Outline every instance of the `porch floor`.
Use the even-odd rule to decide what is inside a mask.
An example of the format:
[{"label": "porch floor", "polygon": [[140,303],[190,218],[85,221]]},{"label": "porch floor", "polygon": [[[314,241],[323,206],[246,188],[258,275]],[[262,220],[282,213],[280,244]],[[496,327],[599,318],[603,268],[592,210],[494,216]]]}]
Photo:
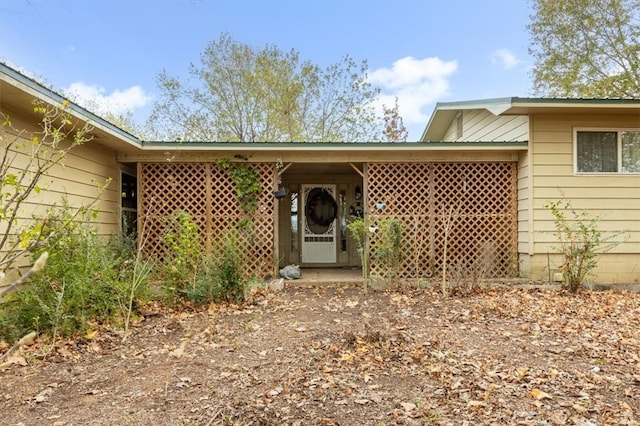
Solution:
[{"label": "porch floor", "polygon": [[361,285],[363,281],[362,276],[362,270],[358,268],[347,267],[343,268],[309,268],[301,267],[301,278],[294,280],[287,280],[286,284],[290,286],[319,286],[337,284],[342,284],[346,285],[350,284],[357,285]]}]

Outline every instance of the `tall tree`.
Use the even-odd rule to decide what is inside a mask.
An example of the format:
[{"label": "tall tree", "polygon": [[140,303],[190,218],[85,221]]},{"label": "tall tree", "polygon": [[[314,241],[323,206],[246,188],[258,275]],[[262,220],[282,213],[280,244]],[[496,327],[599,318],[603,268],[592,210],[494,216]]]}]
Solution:
[{"label": "tall tree", "polygon": [[529,50],[535,60],[533,75],[534,92],[547,96],[588,97],[640,97],[640,0],[533,0],[533,12],[528,28],[531,34],[531,45]]},{"label": "tall tree", "polygon": [[297,51],[284,52],[274,46],[268,45],[261,49],[256,49],[233,39],[229,34],[222,34],[218,40],[210,43],[202,54],[200,65],[191,64],[189,78],[185,81],[161,72],[158,77],[161,97],[154,106],[149,123],[162,138],[196,141],[301,141],[305,142],[328,141],[364,141],[376,138],[380,123],[375,114],[373,102],[379,91],[367,81],[366,62],[358,64],[347,55],[340,62],[323,69],[307,61],[302,61]]},{"label": "tall tree", "polygon": [[396,96],[393,108],[383,105],[383,113],[384,127],[382,131],[383,139],[384,142],[407,142],[408,132],[403,123],[403,119],[399,112],[398,99]]}]

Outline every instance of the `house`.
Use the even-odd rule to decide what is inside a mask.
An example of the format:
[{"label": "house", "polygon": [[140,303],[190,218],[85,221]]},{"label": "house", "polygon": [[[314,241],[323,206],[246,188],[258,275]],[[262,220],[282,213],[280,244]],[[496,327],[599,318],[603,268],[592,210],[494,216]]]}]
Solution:
[{"label": "house", "polygon": [[560,261],[556,253],[557,239],[554,233],[554,218],[544,206],[551,201],[566,200],[576,209],[600,218],[598,225],[604,236],[622,232],[619,245],[600,257],[594,283],[636,283],[640,281],[640,99],[548,99],[516,97],[473,101],[438,103],[421,139],[422,142],[437,141],[460,143],[477,141],[492,142],[528,141],[528,149],[520,152],[517,159],[518,251],[520,273],[535,279],[548,280],[557,274]]},{"label": "house", "polygon": [[[22,219],[30,219],[32,215],[41,215],[53,205],[60,205],[62,198],[66,197],[72,206],[88,205],[99,195],[98,185],[104,184],[108,179],[112,179],[111,184],[102,192],[99,202],[96,206],[98,213],[97,223],[102,234],[118,232],[123,211],[135,206],[128,203],[122,198],[119,189],[130,176],[135,177],[136,170],[135,165],[127,165],[117,161],[117,156],[124,153],[138,151],[140,146],[138,139],[88,111],[70,102],[67,109],[78,127],[88,124],[92,129],[89,133],[91,141],[70,151],[63,168],[57,166],[50,170],[40,183],[43,191],[29,199],[24,205],[21,214]],[[6,144],[12,140],[29,138],[35,132],[41,131],[42,115],[34,110],[34,101],[42,101],[49,105],[62,105],[65,99],[61,96],[14,69],[0,63],[0,109],[3,119],[7,117],[11,124],[0,127],[0,136],[3,140],[2,149],[4,155]],[[15,160],[14,167],[24,161],[25,156],[18,156]]]},{"label": "house", "polygon": [[[640,175],[628,171],[629,161],[622,161],[622,172],[592,173],[574,169],[574,138],[584,132],[602,131],[627,133],[640,127],[640,101],[511,99],[438,104],[420,143],[237,143],[157,142],[140,140],[76,105],[69,105],[75,118],[93,126],[93,140],[75,151],[64,170],[55,170],[47,192],[38,196],[51,205],[61,194],[70,194],[77,203],[92,197],[92,180],[113,179],[99,205],[99,222],[103,233],[116,232],[138,217],[138,231],[148,234],[148,251],[162,255],[163,247],[155,243],[164,231],[164,218],[179,210],[188,212],[199,227],[205,249],[214,247],[228,228],[241,228],[247,242],[248,267],[259,277],[271,276],[279,266],[295,263],[307,267],[355,267],[360,265],[356,244],[349,236],[345,224],[354,217],[366,215],[373,229],[385,218],[397,218],[402,224],[406,248],[399,274],[406,278],[430,278],[442,269],[446,241],[446,264],[468,269],[481,267],[492,277],[528,276],[546,280],[552,269],[553,222],[542,205],[563,195],[579,208],[588,208],[607,217],[603,227],[629,229],[631,237],[604,258],[597,279],[606,282],[639,282],[640,271],[631,266],[640,262]],[[14,123],[31,128],[37,120],[29,106],[34,97],[56,105],[64,100],[59,95],[5,65],[0,65],[0,109],[14,118]],[[248,210],[236,192],[233,170],[251,171],[260,189]],[[371,275],[381,275],[383,266],[373,256]],[[605,210],[595,197],[610,196]],[[372,231],[372,246],[376,245],[380,234]],[[582,164],[589,161],[578,155]]]}]

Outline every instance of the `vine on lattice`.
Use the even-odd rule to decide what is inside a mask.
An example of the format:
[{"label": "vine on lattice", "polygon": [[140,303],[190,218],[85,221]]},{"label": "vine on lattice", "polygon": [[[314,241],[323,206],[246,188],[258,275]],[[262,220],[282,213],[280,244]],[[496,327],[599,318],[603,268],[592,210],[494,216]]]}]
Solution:
[{"label": "vine on lattice", "polygon": [[248,216],[240,220],[239,226],[243,228],[247,228],[251,226],[251,217],[255,214],[258,204],[259,196],[262,192],[262,188],[258,169],[247,164],[243,163],[232,163],[228,158],[216,160],[216,165],[220,168],[227,171],[235,184],[235,191],[241,210]]},{"label": "vine on lattice", "polygon": [[271,191],[274,181],[275,165],[265,163],[245,163],[241,165],[255,177],[250,179],[257,188],[251,191],[253,201],[243,206],[237,191],[237,185],[229,172],[213,163],[142,163],[141,168],[140,179],[142,203],[141,215],[152,214],[149,226],[150,237],[146,247],[148,253],[161,257],[166,249],[163,245],[157,243],[164,230],[162,219],[177,211],[188,212],[197,225],[203,240],[203,250],[209,250],[223,243],[222,239],[228,230],[238,228],[251,212],[250,231],[242,234],[248,241],[246,255],[248,267],[247,273],[261,277],[273,273],[274,245],[274,201]]}]

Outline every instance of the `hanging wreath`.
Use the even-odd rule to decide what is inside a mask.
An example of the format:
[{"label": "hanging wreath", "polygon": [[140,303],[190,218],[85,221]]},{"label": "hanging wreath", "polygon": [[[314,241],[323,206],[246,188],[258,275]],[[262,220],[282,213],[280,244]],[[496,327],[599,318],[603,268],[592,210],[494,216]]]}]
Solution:
[{"label": "hanging wreath", "polygon": [[[337,217],[338,206],[332,195],[324,188],[316,188],[309,193],[310,194],[306,207],[306,216],[314,223],[322,227],[329,227]],[[317,207],[322,206],[322,212],[318,213]],[[319,191],[319,193],[314,194],[314,191]]]}]

